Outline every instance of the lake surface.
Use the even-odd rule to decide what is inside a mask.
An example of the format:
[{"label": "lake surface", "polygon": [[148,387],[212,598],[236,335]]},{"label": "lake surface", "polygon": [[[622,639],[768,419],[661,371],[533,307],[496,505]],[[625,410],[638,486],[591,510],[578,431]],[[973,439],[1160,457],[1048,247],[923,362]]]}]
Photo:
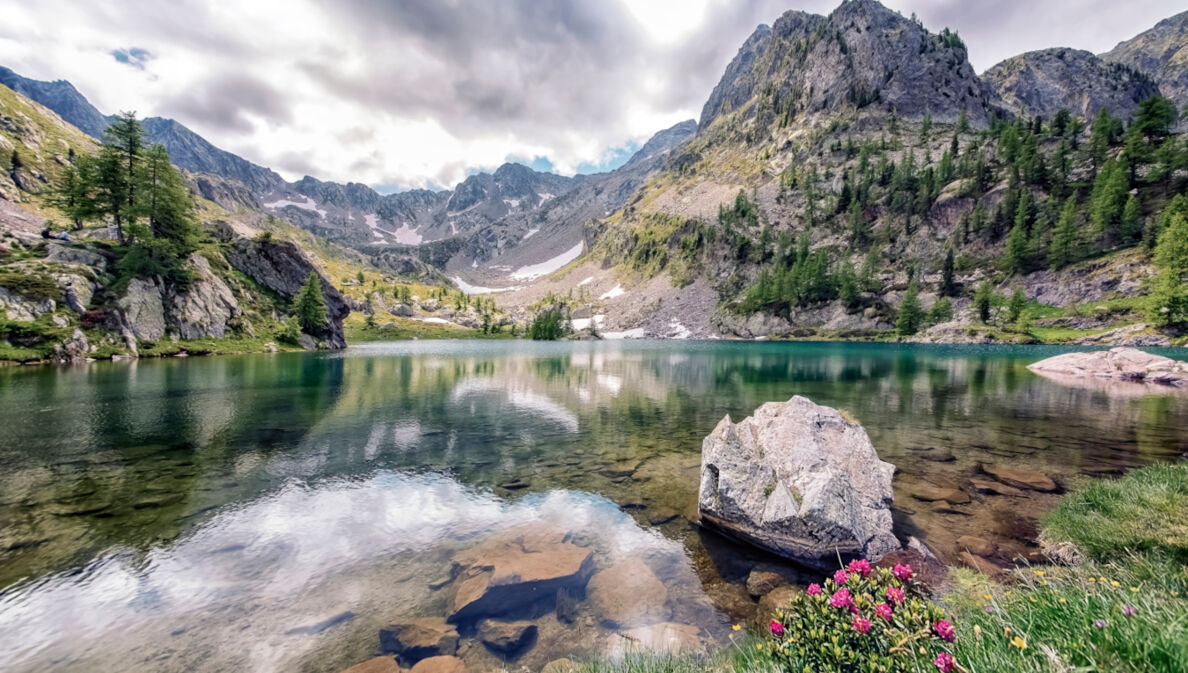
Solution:
[{"label": "lake surface", "polygon": [[[864,424],[882,458],[894,464],[897,533],[922,538],[948,561],[957,561],[959,535],[976,535],[996,543],[998,564],[1035,555],[1034,522],[1059,496],[1031,491],[995,496],[970,486],[987,464],[1040,470],[1064,486],[1188,453],[1188,397],[1064,386],[1032,375],[1025,365],[1061,351],[1053,348],[800,343],[678,342],[539,343],[502,341],[369,344],[338,354],[198,358],[0,370],[0,671],[337,671],[378,654],[378,628],[403,616],[446,616],[452,559],[460,552],[525,527],[546,527],[591,550],[599,569],[629,559],[642,559],[668,590],[664,608],[672,622],[693,625],[707,642],[720,639],[755,608],[742,583],[755,563],[772,561],[694,526],[701,440],[727,413],[738,421],[763,402],[804,395],[819,403],[846,409]],[[536,647],[506,667],[537,669],[553,657],[613,649],[617,637],[583,612],[570,625],[544,614]],[[930,502],[914,496],[922,487],[959,488],[971,495],[968,504]],[[506,665],[479,645],[460,653],[475,673]]]}]

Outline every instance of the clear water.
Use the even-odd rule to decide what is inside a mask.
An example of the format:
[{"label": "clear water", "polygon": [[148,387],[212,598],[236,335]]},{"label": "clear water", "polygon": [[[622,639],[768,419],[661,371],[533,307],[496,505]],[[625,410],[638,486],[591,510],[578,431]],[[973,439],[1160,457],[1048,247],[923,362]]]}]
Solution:
[{"label": "clear water", "polygon": [[[974,534],[997,543],[999,564],[1034,554],[1034,522],[1059,496],[1028,491],[1017,497],[978,494],[968,484],[986,463],[1040,470],[1064,486],[1188,453],[1188,396],[1067,387],[1032,375],[1024,366],[1060,351],[1046,348],[845,344],[639,342],[539,344],[524,342],[411,342],[362,346],[337,355],[286,355],[107,363],[68,368],[0,369],[0,668],[4,671],[337,671],[378,652],[377,628],[403,615],[445,615],[448,591],[433,589],[457,551],[532,521],[570,532],[594,549],[599,568],[629,557],[642,558],[667,587],[672,621],[696,625],[710,642],[755,608],[742,583],[753,564],[770,560],[695,527],[700,441],[725,414],[739,420],[763,402],[799,395],[848,410],[865,425],[883,459],[896,464],[896,522],[900,534],[920,536],[949,560],[957,560],[956,537]],[[569,626],[544,616],[538,645],[510,666],[537,669],[551,658],[614,648],[615,636],[586,616]],[[924,483],[966,489],[973,497],[969,504],[930,503],[911,496]],[[506,665],[477,645],[462,652],[474,672]],[[948,448],[954,461],[928,461],[929,447]]]}]

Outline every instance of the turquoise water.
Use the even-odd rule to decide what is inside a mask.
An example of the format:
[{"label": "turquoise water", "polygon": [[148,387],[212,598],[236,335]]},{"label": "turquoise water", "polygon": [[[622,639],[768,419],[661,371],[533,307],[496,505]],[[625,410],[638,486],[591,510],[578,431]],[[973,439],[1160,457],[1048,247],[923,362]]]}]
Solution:
[{"label": "turquoise water", "polygon": [[[584,537],[601,565],[642,557],[667,587],[672,621],[696,625],[708,641],[755,608],[741,583],[760,556],[695,527],[700,440],[728,413],[737,421],[763,402],[799,395],[849,411],[864,424],[883,459],[896,464],[896,523],[900,534],[922,537],[948,560],[956,560],[956,537],[974,534],[997,543],[999,564],[1035,555],[1034,522],[1059,496],[1026,491],[1016,497],[979,494],[969,484],[988,463],[1039,470],[1063,486],[1188,453],[1188,397],[1070,387],[1034,376],[1024,367],[1059,348],[694,342],[406,342],[355,347],[342,354],[199,358],[0,370],[0,639],[4,671],[339,670],[376,652],[378,627],[402,615],[445,615],[447,597],[432,586],[455,553],[510,528],[540,522]],[[516,664],[537,668],[551,657],[611,648],[614,632],[580,620],[572,625],[542,623],[540,642]],[[930,503],[911,496],[922,483],[964,489],[972,496],[969,504]],[[477,650],[465,656],[473,671],[500,664]],[[948,449],[955,459],[943,463],[924,459],[926,447]]]}]

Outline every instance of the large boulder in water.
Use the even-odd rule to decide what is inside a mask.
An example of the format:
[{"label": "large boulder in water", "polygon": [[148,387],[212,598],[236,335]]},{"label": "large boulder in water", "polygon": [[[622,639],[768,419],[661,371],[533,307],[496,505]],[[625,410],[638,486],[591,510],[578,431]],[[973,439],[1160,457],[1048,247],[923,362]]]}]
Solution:
[{"label": "large boulder in water", "polygon": [[736,424],[726,416],[703,442],[699,507],[701,522],[726,534],[813,567],[826,568],[836,566],[837,554],[875,559],[901,547],[892,532],[891,501],[894,466],[880,460],[864,429],[834,410],[798,396],[784,403],[765,403],[753,415]]},{"label": "large boulder in water", "polygon": [[1180,387],[1188,386],[1188,364],[1128,347],[1119,347],[1104,351],[1065,353],[1029,365],[1028,370],[1061,381],[1074,381],[1078,379],[1114,379],[1139,383],[1150,383]]}]

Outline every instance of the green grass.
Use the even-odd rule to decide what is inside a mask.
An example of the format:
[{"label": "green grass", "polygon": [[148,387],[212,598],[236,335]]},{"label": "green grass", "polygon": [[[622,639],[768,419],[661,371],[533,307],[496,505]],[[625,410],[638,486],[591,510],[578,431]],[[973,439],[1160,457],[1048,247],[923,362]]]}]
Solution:
[{"label": "green grass", "polygon": [[484,334],[480,329],[471,329],[459,326],[430,323],[408,318],[394,317],[386,321],[394,324],[395,328],[382,329],[378,326],[373,328],[368,327],[353,315],[344,324],[346,341],[350,343],[420,339],[508,339],[513,338],[508,328],[497,334]]},{"label": "green grass", "polygon": [[1033,327],[1028,331],[1035,337],[1045,344],[1063,344],[1081,337],[1092,336],[1116,329],[1112,327],[1089,330],[1083,330],[1068,328],[1038,327]]},{"label": "green grass", "polygon": [[1083,489],[1068,495],[1043,520],[1045,539],[1050,544],[1071,544],[1085,558],[1101,562],[1132,552],[1157,555],[1183,564],[1188,564],[1188,464],[1152,465],[1132,472],[1120,479],[1094,482]]},{"label": "green grass", "polygon": [[285,344],[272,335],[262,337],[243,337],[237,336],[221,338],[212,337],[177,341],[165,340],[150,343],[142,341],[138,346],[138,354],[140,358],[169,357],[183,353],[194,356],[244,354],[270,352],[267,344],[274,343],[279,351],[301,351],[301,347]]}]

